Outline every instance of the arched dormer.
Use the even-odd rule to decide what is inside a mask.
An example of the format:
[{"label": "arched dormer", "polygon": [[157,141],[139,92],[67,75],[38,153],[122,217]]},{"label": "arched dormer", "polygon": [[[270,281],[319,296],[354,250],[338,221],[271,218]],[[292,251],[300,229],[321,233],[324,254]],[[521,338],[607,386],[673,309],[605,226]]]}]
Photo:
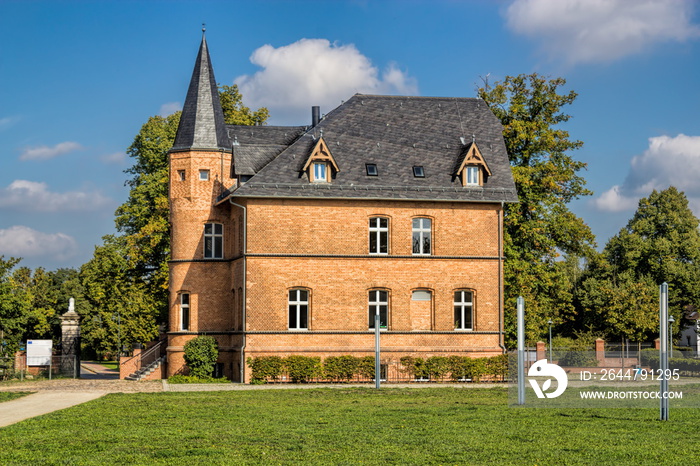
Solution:
[{"label": "arched dormer", "polygon": [[455,174],[461,179],[463,186],[482,186],[491,172],[476,142],[472,142],[466,146]]},{"label": "arched dormer", "polygon": [[340,170],[333,157],[328,146],[322,136],[317,142],[311,152],[302,170],[307,172],[308,178],[310,182],[321,183],[330,182],[334,174],[338,173]]}]

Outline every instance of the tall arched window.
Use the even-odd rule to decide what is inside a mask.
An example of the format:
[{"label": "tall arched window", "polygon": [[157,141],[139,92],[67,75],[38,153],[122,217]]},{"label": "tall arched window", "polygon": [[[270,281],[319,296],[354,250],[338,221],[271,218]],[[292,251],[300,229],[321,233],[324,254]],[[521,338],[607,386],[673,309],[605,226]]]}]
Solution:
[{"label": "tall arched window", "polygon": [[180,293],[179,298],[180,330],[184,331],[188,331],[190,328],[190,293]]},{"label": "tall arched window", "polygon": [[430,218],[412,218],[412,253],[415,255],[430,255],[432,250],[432,236],[431,238],[432,223]]},{"label": "tall arched window", "polygon": [[388,254],[389,228],[388,218],[380,217],[374,217],[369,219],[369,254]]}]

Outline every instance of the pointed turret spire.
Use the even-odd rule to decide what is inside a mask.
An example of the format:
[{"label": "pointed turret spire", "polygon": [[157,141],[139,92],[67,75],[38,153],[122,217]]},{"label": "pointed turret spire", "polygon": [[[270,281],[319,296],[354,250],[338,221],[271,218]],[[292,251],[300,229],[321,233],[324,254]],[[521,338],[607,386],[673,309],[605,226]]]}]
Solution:
[{"label": "pointed turret spire", "polygon": [[202,40],[192,75],[174,145],[172,150],[232,150],[225,125],[224,118],[217,87],[205,37],[205,28],[202,27]]}]

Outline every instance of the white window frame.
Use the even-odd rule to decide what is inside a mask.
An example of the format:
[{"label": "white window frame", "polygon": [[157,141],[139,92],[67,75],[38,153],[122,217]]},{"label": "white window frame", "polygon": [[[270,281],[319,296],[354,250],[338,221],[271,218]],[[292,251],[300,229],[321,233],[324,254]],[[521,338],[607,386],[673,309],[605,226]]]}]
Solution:
[{"label": "white window frame", "polygon": [[[455,290],[453,304],[455,323],[455,330],[464,331],[472,331],[474,328],[474,292],[471,290],[466,289],[462,290]],[[470,325],[466,327],[467,316]]]},{"label": "white window frame", "polygon": [[179,304],[180,326],[180,331],[189,331],[190,329],[191,318],[190,305],[190,293],[181,293],[179,296]]},{"label": "white window frame", "polygon": [[328,179],[327,174],[328,168],[327,163],[323,162],[314,162],[313,165],[314,182],[327,182]]},{"label": "white window frame", "polygon": [[[375,290],[370,290],[368,298],[368,311],[369,329],[374,330],[375,314],[380,313],[380,331],[388,329],[389,311],[389,290],[377,289]],[[382,311],[384,314],[384,325],[382,325]]]},{"label": "white window frame", "polygon": [[206,169],[200,169],[199,172],[199,180],[202,181],[208,181],[210,176],[210,170]]},{"label": "white window frame", "polygon": [[[412,219],[412,255],[432,255],[432,219],[425,217],[417,217]],[[426,238],[427,240],[427,249],[426,246]],[[416,250],[416,246],[418,246],[418,250]],[[417,238],[418,243],[415,242]]]},{"label": "white window frame", "polygon": [[478,166],[465,166],[465,185],[472,186],[478,186],[479,184],[480,170]]},{"label": "white window frame", "polygon": [[[373,217],[369,219],[369,253],[373,255],[387,255],[389,252],[389,219],[386,217]],[[382,226],[382,221],[385,221],[386,226]],[[373,252],[373,241],[374,240],[375,249]]]},{"label": "white window frame", "polygon": [[223,224],[210,222],[204,225],[204,246],[203,257],[206,259],[223,259],[224,253],[224,231]]},{"label": "white window frame", "polygon": [[[309,316],[309,296],[310,294],[308,289],[300,288],[290,289],[288,293],[288,330],[308,330]],[[302,313],[305,313],[306,326],[301,326],[302,318]],[[297,326],[292,326],[292,318],[293,316]],[[302,293],[306,294],[306,299],[302,299]]]}]

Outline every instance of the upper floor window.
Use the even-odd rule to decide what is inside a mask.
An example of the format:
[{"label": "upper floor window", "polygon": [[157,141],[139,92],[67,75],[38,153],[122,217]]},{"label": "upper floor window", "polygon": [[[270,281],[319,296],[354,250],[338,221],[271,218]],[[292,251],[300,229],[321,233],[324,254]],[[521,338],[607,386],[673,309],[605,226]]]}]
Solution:
[{"label": "upper floor window", "polygon": [[431,255],[431,219],[427,218],[414,218],[412,221],[412,233],[413,255]]},{"label": "upper floor window", "polygon": [[382,290],[371,290],[369,293],[369,311],[368,315],[369,319],[369,329],[375,329],[375,316],[379,314],[380,322],[380,329],[386,329],[388,326],[388,291]]},{"label": "upper floor window", "polygon": [[289,330],[304,330],[308,329],[308,311],[309,303],[308,298],[309,294],[308,290],[300,289],[294,289],[289,291],[288,303],[289,315]]},{"label": "upper floor window", "polygon": [[182,293],[179,295],[180,317],[180,330],[187,331],[190,327],[190,297],[189,293]]},{"label": "upper floor window", "polygon": [[465,185],[479,185],[479,166],[466,166],[465,169],[465,174],[466,178]]},{"label": "upper floor window", "polygon": [[313,169],[314,177],[313,182],[327,182],[327,164],[323,162],[315,162],[313,165]]},{"label": "upper floor window", "polygon": [[473,330],[473,292],[468,290],[459,290],[454,292],[454,310],[455,330]]},{"label": "upper floor window", "polygon": [[185,181],[186,179],[186,171],[184,170],[178,170],[177,173],[177,179],[180,181]]},{"label": "upper floor window", "polygon": [[209,170],[199,170],[199,179],[202,181],[208,181],[209,179]]},{"label": "upper floor window", "polygon": [[206,223],[204,230],[204,258],[211,259],[219,259],[223,258],[223,225],[218,223]]},{"label": "upper floor window", "polygon": [[388,218],[379,217],[369,218],[369,254],[388,254],[388,233],[389,235]]}]

